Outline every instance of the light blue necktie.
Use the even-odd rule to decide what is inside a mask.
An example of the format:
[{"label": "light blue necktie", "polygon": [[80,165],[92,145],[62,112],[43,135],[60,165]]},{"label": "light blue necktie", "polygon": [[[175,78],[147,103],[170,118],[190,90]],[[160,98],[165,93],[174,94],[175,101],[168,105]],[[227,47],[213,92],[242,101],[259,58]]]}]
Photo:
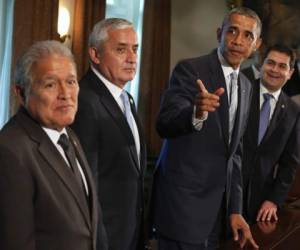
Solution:
[{"label": "light blue necktie", "polygon": [[132,133],[133,134],[134,134],[134,130],[133,126],[132,115],[130,103],[128,95],[125,90],[123,90],[120,97],[123,102],[124,108],[124,113],[126,117],[128,123],[131,129]]},{"label": "light blue necktie", "polygon": [[270,117],[270,113],[271,109],[270,102],[271,98],[274,96],[268,93],[264,93],[266,94],[263,94],[264,100],[260,112],[259,129],[258,140],[258,144],[260,144],[262,139],[263,138],[268,126]]}]

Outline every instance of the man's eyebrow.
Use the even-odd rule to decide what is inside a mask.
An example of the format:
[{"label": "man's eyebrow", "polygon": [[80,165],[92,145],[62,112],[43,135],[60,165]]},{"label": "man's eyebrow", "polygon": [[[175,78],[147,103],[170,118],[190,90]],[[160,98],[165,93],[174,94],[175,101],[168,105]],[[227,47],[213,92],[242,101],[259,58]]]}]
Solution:
[{"label": "man's eyebrow", "polygon": [[126,43],[120,42],[116,45],[125,47],[129,45],[128,43]]},{"label": "man's eyebrow", "polygon": [[[127,43],[120,42],[116,45],[121,46],[131,46],[131,44]],[[138,46],[138,44],[133,44],[133,46]]]}]

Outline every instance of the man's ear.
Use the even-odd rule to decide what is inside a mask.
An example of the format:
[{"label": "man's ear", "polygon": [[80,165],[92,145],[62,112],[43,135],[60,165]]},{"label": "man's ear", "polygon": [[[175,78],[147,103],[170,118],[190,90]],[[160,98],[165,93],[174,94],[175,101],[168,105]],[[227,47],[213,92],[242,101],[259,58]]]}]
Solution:
[{"label": "man's ear", "polygon": [[217,31],[217,39],[219,43],[221,42],[222,30],[222,28],[218,28]]},{"label": "man's ear", "polygon": [[98,65],[100,62],[99,54],[96,48],[94,47],[90,47],[88,50],[89,55],[90,59],[94,64]]},{"label": "man's ear", "polygon": [[292,68],[291,70],[290,68],[288,80],[290,79],[294,71],[294,68]]},{"label": "man's ear", "polygon": [[25,91],[22,87],[18,86],[15,85],[13,88],[15,94],[17,98],[19,103],[24,106],[25,106]]},{"label": "man's ear", "polygon": [[262,39],[260,37],[258,38],[257,39],[254,50],[255,51],[260,48],[260,47],[262,43]]}]

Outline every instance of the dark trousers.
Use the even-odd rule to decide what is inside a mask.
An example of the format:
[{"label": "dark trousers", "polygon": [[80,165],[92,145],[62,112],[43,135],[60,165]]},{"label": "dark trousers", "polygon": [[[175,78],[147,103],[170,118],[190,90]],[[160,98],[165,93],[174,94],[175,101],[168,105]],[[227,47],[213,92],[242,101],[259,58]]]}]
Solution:
[{"label": "dark trousers", "polygon": [[158,250],[214,250],[218,249],[221,240],[223,240],[226,236],[226,224],[225,213],[224,198],[221,206],[215,223],[212,230],[209,234],[208,237],[203,243],[199,244],[192,244],[171,239],[168,238],[158,232]]}]

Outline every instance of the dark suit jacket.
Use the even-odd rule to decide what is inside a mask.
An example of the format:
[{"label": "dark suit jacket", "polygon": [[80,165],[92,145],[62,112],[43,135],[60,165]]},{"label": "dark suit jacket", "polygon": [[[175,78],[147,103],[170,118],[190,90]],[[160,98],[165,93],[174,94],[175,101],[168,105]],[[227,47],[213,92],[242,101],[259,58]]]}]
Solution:
[{"label": "dark suit jacket", "polygon": [[155,188],[154,193],[155,211],[154,218],[156,227],[159,232],[169,238],[194,244],[202,243],[207,237],[215,222],[224,196],[226,201],[225,205],[228,213],[242,213],[241,166],[241,138],[245,128],[248,114],[251,85],[244,75],[239,74],[239,102],[231,145],[228,144],[229,118],[227,92],[220,97],[220,106],[216,112],[209,113],[208,117],[200,131],[196,131],[191,124],[195,97],[198,92],[196,85],[196,80],[201,79],[209,92],[214,92],[217,88],[222,87],[226,90],[225,78],[217,56],[217,51],[208,55],[197,58],[182,61],[175,67],[170,80],[170,85],[164,95],[157,123],[157,129],[161,137],[166,138],[163,146],[155,175]]},{"label": "dark suit jacket", "polygon": [[140,124],[135,109],[131,96],[131,108],[137,124],[139,132],[141,145],[140,162],[138,159],[133,135],[127,122],[126,118],[107,88],[90,69],[80,82],[79,109],[73,127],[80,139],[96,180],[99,200],[102,207],[105,227],[107,232],[110,250],[133,250],[138,238],[138,233],[143,214],[143,173],[145,166],[145,145]]},{"label": "dark suit jacket", "polygon": [[252,84],[254,82],[256,81],[255,76],[253,71],[252,66],[250,66],[248,67],[243,69],[242,72],[249,80]]},{"label": "dark suit jacket", "polygon": [[85,174],[89,189],[89,205],[83,191],[76,181],[73,174],[60,154],[40,125],[33,120],[23,108],[5,126],[0,133],[0,229],[0,249],[29,250],[64,250],[68,249],[77,250],[89,250],[96,249],[96,228],[98,215],[96,193],[89,168],[78,140],[71,130],[67,130],[76,152],[77,157]]},{"label": "dark suit jacket", "polygon": [[294,71],[291,77],[282,88],[285,93],[289,96],[292,96],[300,94],[300,74],[299,70],[297,66],[297,61],[296,61],[294,69]]},{"label": "dark suit jacket", "polygon": [[259,81],[255,82],[248,125],[245,133],[244,142],[243,172],[245,199],[246,218],[250,221],[255,221],[257,213],[263,201],[268,200],[274,202],[277,206],[281,206],[288,192],[296,169],[300,162],[300,111],[298,106],[283,92],[281,92],[268,128],[264,137],[260,145],[258,145],[258,135],[260,107],[259,102]]}]

